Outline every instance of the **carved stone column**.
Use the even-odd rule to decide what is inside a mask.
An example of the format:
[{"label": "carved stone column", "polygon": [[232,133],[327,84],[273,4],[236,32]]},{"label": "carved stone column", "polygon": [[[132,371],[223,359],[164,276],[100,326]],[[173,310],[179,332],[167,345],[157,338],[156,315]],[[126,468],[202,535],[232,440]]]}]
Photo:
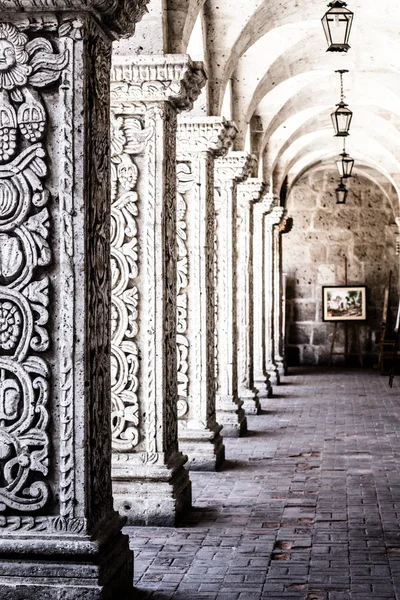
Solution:
[{"label": "carved stone column", "polygon": [[243,402],[243,408],[246,414],[257,414],[260,410],[260,404],[258,396],[258,391],[254,386],[253,334],[253,239],[254,203],[258,201],[266,185],[259,179],[249,179],[238,185],[237,256],[238,274],[237,307],[238,367],[238,391],[239,397]]},{"label": "carved stone column", "polygon": [[280,376],[285,375],[286,371],[286,364],[284,356],[284,352],[282,334],[282,239],[281,235],[290,229],[291,219],[285,216],[285,210],[280,222],[273,227],[273,270],[274,308],[273,312],[274,320],[273,335],[274,349],[274,361],[277,366],[278,370]]},{"label": "carved stone column", "polygon": [[268,195],[264,195],[260,202],[255,203],[254,207],[253,222],[254,227],[253,232],[253,325],[254,375],[254,384],[257,390],[260,398],[266,398],[271,396],[272,392],[272,388],[269,375],[265,369],[265,341],[264,337],[265,325],[265,317],[264,304],[265,292],[264,279],[265,275],[264,262],[264,215],[270,212],[273,202],[273,198]]},{"label": "carved stone column", "polygon": [[127,597],[132,587],[132,560],[127,537],[121,534],[122,519],[113,509],[110,470],[110,314],[109,77],[111,62],[111,41],[142,17],[146,2],[78,1],[71,3],[59,0],[49,3],[26,0],[23,4],[10,2],[3,6],[0,25],[1,64],[0,69],[0,445],[0,598],[10,600],[63,598],[70,600],[108,600]]},{"label": "carved stone column", "polygon": [[112,263],[113,281],[112,360],[113,442],[112,473],[115,508],[128,517],[129,524],[172,525],[191,501],[191,486],[187,471],[183,466],[187,459],[178,449],[177,425],[176,282],[177,253],[176,248],[176,151],[177,111],[190,108],[206,79],[201,63],[193,63],[187,55],[139,56],[113,57],[111,106],[112,114]]},{"label": "carved stone column", "polygon": [[217,424],[215,410],[214,338],[214,260],[213,256],[214,236],[214,157],[226,154],[236,134],[236,128],[224,119],[213,117],[196,118],[180,117],[178,129],[177,162],[177,216],[178,272],[177,297],[178,309],[177,321],[179,442],[182,451],[189,455],[188,468],[196,470],[216,470],[224,460],[224,446],[220,435],[221,425]]},{"label": "carved stone column", "polygon": [[275,206],[270,212],[264,216],[264,304],[265,326],[264,332],[265,348],[265,369],[269,376],[272,385],[278,385],[280,381],[279,369],[274,357],[274,317],[275,299],[281,288],[277,289],[275,287],[276,282],[274,275],[274,227],[280,223],[284,212],[284,208]]},{"label": "carved stone column", "polygon": [[237,184],[247,178],[250,174],[253,159],[249,154],[241,152],[232,152],[227,157],[217,159],[215,169],[215,205],[216,215],[215,238],[216,314],[216,337],[215,341],[216,351],[216,408],[217,420],[223,427],[223,435],[227,437],[234,437],[239,436],[247,430],[247,422],[243,408],[243,402],[238,397],[237,346],[237,252],[236,244],[237,224]]}]

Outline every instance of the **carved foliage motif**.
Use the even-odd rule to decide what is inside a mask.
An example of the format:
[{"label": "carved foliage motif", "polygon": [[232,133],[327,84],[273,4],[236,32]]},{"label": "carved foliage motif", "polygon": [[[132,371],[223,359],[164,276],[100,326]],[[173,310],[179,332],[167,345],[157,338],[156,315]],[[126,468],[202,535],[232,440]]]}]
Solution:
[{"label": "carved foliage motif", "polygon": [[241,391],[248,386],[248,363],[249,359],[248,336],[248,311],[250,271],[249,250],[251,235],[249,224],[250,218],[250,203],[247,194],[239,188],[240,192],[238,195],[237,235],[238,241],[237,247],[238,265],[238,271],[241,275],[241,289],[237,296],[237,320],[238,342],[238,384]]},{"label": "carved foliage motif", "polygon": [[191,110],[193,105],[206,81],[206,76],[202,62],[192,62],[188,55],[168,55],[168,57],[155,55],[150,57],[146,55],[122,56],[116,55],[110,77],[113,84],[113,88],[121,102],[144,101],[151,101],[158,102],[169,101],[177,110]]},{"label": "carved foliage motif", "polygon": [[185,196],[192,188],[194,183],[194,179],[190,163],[181,162],[177,164],[177,358],[178,370],[177,374],[178,382],[178,417],[182,417],[188,412],[188,405],[186,399],[189,394],[188,362],[189,358],[189,341],[186,335],[188,324],[187,322],[188,298],[187,288],[189,283],[188,254],[187,241],[186,216],[187,207]]},{"label": "carved foliage motif", "polygon": [[207,382],[207,416],[210,421],[215,419],[215,399],[216,377],[215,370],[216,355],[215,322],[216,298],[215,279],[216,275],[215,270],[215,253],[214,244],[216,244],[215,219],[214,163],[214,158],[208,153],[206,159],[205,168],[208,181],[206,201],[206,241],[205,245],[206,259],[206,273],[208,294],[207,299],[207,322],[209,327],[209,331],[207,335],[207,362],[210,366],[210,372]]},{"label": "carved foliage motif", "polygon": [[165,266],[166,292],[164,308],[165,321],[164,338],[165,374],[166,380],[166,405],[165,409],[166,427],[166,433],[165,442],[167,450],[172,454],[178,450],[177,411],[176,326],[176,146],[177,118],[175,110],[167,102],[164,106],[163,126],[164,130],[165,182],[165,214],[163,223],[166,247],[165,252]]},{"label": "carved foliage motif", "polygon": [[138,207],[138,195],[135,189],[138,177],[138,169],[132,156],[144,151],[145,147],[153,132],[153,128],[143,128],[141,121],[133,116],[119,116],[113,112],[111,116],[112,151],[111,160],[111,178],[112,200],[111,225],[111,266],[112,284],[111,347],[112,441],[113,449],[119,451],[130,451],[139,444],[139,405],[138,398],[139,376],[139,359],[138,346],[135,339],[138,333],[139,290],[135,282],[139,274]]},{"label": "carved foliage motif", "polygon": [[31,40],[10,23],[0,23],[0,298],[0,512],[9,509],[32,512],[42,508],[47,502],[49,493],[45,478],[48,472],[49,441],[47,431],[48,420],[49,366],[40,354],[48,350],[50,344],[48,331],[49,281],[42,269],[51,263],[52,255],[49,244],[50,217],[48,210],[49,193],[43,184],[47,174],[46,153],[43,141],[47,119],[45,107],[39,90],[55,82],[69,59],[65,53],[55,53],[49,40],[38,37]]},{"label": "carved foliage motif", "polygon": [[87,265],[86,318],[86,338],[88,342],[87,362],[88,378],[90,387],[88,391],[88,422],[90,426],[88,438],[88,472],[92,474],[90,485],[87,492],[87,501],[89,517],[89,528],[102,519],[112,508],[112,493],[109,466],[109,457],[111,453],[111,432],[109,399],[111,383],[110,378],[110,328],[109,324],[110,306],[110,205],[109,188],[110,184],[108,167],[110,142],[109,73],[111,66],[111,43],[91,18],[87,26],[87,96],[86,115],[87,123],[86,152],[88,158],[84,177],[85,187],[85,222],[90,229],[86,236],[86,245],[85,252]]}]

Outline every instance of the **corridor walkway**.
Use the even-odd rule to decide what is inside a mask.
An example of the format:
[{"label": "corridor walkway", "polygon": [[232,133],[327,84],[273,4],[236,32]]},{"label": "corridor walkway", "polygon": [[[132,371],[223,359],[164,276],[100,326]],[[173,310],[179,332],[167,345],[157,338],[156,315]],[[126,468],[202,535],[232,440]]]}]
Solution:
[{"label": "corridor walkway", "polygon": [[192,600],[210,599],[231,600],[282,600],[287,598],[302,600],[400,600],[400,377],[391,391],[386,379],[373,371],[300,370],[285,379],[285,384],[276,389],[277,396],[264,402],[262,415],[249,418],[249,436],[243,439],[226,441],[227,467],[220,473],[192,474],[194,507],[185,522],[178,529],[154,528],[128,528],[132,547],[135,551],[135,581],[140,598]]}]

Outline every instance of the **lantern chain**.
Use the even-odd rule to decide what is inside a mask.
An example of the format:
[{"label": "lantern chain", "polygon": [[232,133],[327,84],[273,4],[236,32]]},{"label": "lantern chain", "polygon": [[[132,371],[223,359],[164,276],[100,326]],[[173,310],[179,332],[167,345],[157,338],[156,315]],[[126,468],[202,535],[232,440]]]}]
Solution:
[{"label": "lantern chain", "polygon": [[347,70],[338,70],[335,72],[339,73],[340,77],[340,99],[342,103],[344,100],[344,90],[343,77],[343,73],[347,73],[349,71]]}]

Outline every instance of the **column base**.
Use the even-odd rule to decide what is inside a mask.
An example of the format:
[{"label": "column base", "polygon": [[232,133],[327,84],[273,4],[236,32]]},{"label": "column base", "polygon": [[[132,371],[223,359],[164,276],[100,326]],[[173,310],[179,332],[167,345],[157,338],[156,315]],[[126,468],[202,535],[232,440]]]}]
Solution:
[{"label": "column base", "polygon": [[285,360],[282,356],[278,356],[280,357],[278,358],[275,357],[275,362],[278,373],[280,377],[286,375],[287,371]]},{"label": "column base", "polygon": [[243,404],[241,400],[237,400],[232,396],[221,396],[217,393],[216,398],[216,417],[217,421],[223,428],[223,436],[228,438],[235,437],[240,437],[247,432],[247,420],[242,405]]},{"label": "column base", "polygon": [[5,559],[0,553],[0,599],[5,600],[95,600],[131,600],[133,593],[133,555],[129,548],[129,538],[121,533],[122,519],[118,515],[97,535],[94,540],[65,533],[51,539],[33,537],[29,540],[29,533],[19,540],[13,539],[8,540],[11,547]]},{"label": "column base", "polygon": [[182,420],[178,422],[179,444],[181,451],[188,456],[188,461],[184,466],[190,471],[217,471],[221,466],[225,459],[225,448],[220,433],[222,426],[218,424],[208,430],[205,424],[193,421],[186,421]]},{"label": "column base", "polygon": [[239,391],[239,398],[243,403],[242,407],[246,415],[256,415],[260,413],[261,407],[259,399],[257,390],[244,389]]},{"label": "column base", "polygon": [[255,379],[254,384],[258,392],[258,397],[261,399],[267,398],[271,398],[273,394],[273,389],[269,377],[265,377],[263,376],[258,379]]},{"label": "column base", "polygon": [[118,456],[118,461],[113,463],[112,473],[114,506],[117,511],[127,519],[127,525],[136,526],[159,526],[174,527],[191,506],[192,497],[191,490],[191,483],[187,470],[183,465],[188,458],[180,455],[179,465],[172,468],[165,465],[149,464],[138,465],[141,456],[119,454],[113,456]]},{"label": "column base", "polygon": [[274,364],[270,364],[266,366],[266,371],[269,377],[272,386],[276,386],[280,384],[280,377],[278,369],[276,365]]}]

